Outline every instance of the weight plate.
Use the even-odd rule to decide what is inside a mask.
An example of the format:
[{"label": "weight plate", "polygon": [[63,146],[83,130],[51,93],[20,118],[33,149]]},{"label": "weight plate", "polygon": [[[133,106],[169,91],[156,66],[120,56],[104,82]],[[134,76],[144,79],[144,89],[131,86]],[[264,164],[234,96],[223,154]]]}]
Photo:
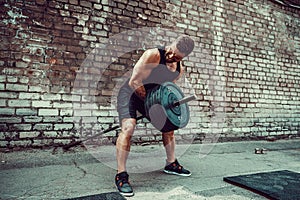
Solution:
[{"label": "weight plate", "polygon": [[186,126],[189,120],[189,112],[188,105],[186,104],[182,104],[178,106],[174,107],[170,107],[170,99],[177,99],[176,102],[184,97],[184,94],[183,94],[178,86],[171,82],[167,82],[161,85],[165,87],[164,91],[166,92],[163,94],[168,96],[167,100],[165,95],[163,101],[163,105],[166,111],[167,116],[171,123],[175,126],[179,128],[182,128]]},{"label": "weight plate", "polygon": [[145,101],[145,105],[146,115],[150,120],[154,127],[158,129],[163,132],[166,132],[178,129],[178,128],[182,128],[186,126],[189,120],[189,111],[188,107],[186,103],[175,107],[174,108],[173,103],[183,98],[184,96],[179,87],[171,82],[167,82],[152,89],[147,95]]},{"label": "weight plate", "polygon": [[[173,105],[174,103],[175,102],[179,100],[175,94],[174,93],[170,93],[168,96],[168,105]],[[178,106],[169,106],[170,110],[176,115],[180,115],[181,113],[180,107]]]}]

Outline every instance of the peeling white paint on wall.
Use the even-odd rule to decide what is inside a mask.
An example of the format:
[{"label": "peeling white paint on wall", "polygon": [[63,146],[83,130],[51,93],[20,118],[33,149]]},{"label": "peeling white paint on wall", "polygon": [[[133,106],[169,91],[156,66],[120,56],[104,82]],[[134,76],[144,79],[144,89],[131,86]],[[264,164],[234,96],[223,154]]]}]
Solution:
[{"label": "peeling white paint on wall", "polygon": [[12,6],[8,4],[4,4],[4,7],[11,9],[7,12],[8,16],[10,16],[10,19],[4,19],[3,22],[5,25],[12,24],[16,25],[19,24],[18,21],[20,19],[25,19],[29,17],[27,16],[25,16],[22,11],[23,10],[17,7],[13,6]]}]

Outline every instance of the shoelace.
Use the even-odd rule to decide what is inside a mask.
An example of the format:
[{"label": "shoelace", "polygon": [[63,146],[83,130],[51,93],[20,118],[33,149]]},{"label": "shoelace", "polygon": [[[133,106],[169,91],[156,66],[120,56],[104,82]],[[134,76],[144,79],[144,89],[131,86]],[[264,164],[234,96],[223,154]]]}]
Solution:
[{"label": "shoelace", "polygon": [[176,163],[172,163],[174,164],[172,165],[176,171],[177,169],[181,171],[182,171],[182,168],[184,168],[180,165]]},{"label": "shoelace", "polygon": [[120,182],[117,184],[121,187],[125,184],[127,183],[130,184],[128,180],[128,176],[124,177],[121,178],[121,180],[119,176],[117,176],[116,180],[117,178],[117,182]]}]

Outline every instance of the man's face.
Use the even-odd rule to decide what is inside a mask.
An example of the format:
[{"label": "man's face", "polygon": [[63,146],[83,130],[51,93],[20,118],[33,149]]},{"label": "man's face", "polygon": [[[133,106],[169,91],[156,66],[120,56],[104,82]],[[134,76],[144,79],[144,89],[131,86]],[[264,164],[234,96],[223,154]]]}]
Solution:
[{"label": "man's face", "polygon": [[176,47],[175,45],[171,45],[169,49],[166,52],[166,62],[169,63],[178,62],[182,60],[185,56],[185,54],[181,53]]}]

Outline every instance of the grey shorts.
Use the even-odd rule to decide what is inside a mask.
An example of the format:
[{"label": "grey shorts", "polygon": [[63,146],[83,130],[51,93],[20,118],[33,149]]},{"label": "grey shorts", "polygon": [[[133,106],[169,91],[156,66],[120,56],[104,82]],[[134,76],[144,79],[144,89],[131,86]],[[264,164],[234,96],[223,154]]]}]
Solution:
[{"label": "grey shorts", "polygon": [[121,125],[122,120],[126,118],[137,118],[137,112],[142,113],[140,114],[145,115],[144,102],[144,101],[140,99],[128,85],[126,82],[125,85],[120,88],[117,99],[117,109],[119,116],[119,121]]}]

